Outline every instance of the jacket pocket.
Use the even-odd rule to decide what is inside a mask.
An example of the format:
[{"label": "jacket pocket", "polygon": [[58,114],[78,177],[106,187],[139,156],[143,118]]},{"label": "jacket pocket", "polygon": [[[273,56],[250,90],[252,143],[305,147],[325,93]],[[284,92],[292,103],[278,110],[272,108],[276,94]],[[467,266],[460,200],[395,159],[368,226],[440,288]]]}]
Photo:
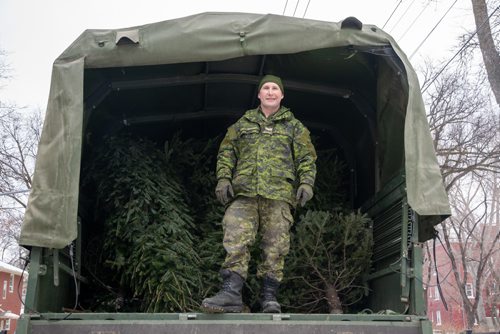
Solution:
[{"label": "jacket pocket", "polygon": [[273,168],[271,171],[271,174],[273,177],[282,178],[286,179],[288,182],[293,183],[296,179],[296,177],[294,173],[290,171],[282,169],[277,168]]},{"label": "jacket pocket", "polygon": [[255,186],[255,175],[254,175],[256,168],[252,166],[247,167],[243,166],[245,168],[238,168],[235,173],[233,177],[232,184],[236,195],[243,193],[253,193]]}]

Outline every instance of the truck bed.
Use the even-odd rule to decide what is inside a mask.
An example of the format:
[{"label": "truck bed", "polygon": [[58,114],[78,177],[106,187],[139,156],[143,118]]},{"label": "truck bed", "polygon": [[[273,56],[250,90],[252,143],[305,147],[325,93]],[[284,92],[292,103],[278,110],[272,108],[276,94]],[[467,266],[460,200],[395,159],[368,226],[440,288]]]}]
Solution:
[{"label": "truck bed", "polygon": [[224,314],[182,313],[178,314],[168,313],[75,313],[70,315],[62,313],[44,313],[40,314],[24,315],[20,320],[18,332],[22,333],[43,334],[132,334],[175,333],[179,334],[188,333],[220,334],[229,333],[257,333],[261,334],[272,333],[295,334],[301,333],[316,334],[331,333],[356,334],[366,333],[375,334],[403,333],[407,334],[426,333],[431,332],[431,324],[426,317],[399,315],[369,314],[352,314],[340,315],[318,314],[311,315],[297,314]]}]

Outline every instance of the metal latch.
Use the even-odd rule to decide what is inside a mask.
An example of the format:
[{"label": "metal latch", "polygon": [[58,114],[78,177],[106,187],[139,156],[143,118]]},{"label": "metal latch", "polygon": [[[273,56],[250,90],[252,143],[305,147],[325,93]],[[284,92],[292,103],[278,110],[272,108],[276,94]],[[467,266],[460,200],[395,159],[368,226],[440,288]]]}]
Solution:
[{"label": "metal latch", "polygon": [[272,316],[272,320],[274,321],[289,320],[290,320],[290,315],[288,314],[273,314]]},{"label": "metal latch", "polygon": [[196,320],[197,318],[197,314],[186,313],[182,313],[180,314],[179,315],[179,320],[183,321],[192,320]]}]

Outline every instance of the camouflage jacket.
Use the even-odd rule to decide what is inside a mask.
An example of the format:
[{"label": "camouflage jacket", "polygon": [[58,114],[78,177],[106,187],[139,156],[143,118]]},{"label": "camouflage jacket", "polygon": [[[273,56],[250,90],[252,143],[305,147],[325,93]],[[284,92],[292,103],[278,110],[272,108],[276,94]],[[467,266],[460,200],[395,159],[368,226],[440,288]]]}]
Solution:
[{"label": "camouflage jacket", "polygon": [[298,120],[294,116],[288,108],[281,107],[277,112],[266,119],[260,108],[249,110],[234,124],[228,128],[227,133],[220,146],[218,155],[216,172],[217,179],[226,178],[232,181],[235,196],[239,195],[253,197],[259,195],[268,199],[283,200],[295,206],[295,196],[297,185],[304,183],[313,186],[316,174],[316,152],[311,142],[309,132],[305,126]]}]

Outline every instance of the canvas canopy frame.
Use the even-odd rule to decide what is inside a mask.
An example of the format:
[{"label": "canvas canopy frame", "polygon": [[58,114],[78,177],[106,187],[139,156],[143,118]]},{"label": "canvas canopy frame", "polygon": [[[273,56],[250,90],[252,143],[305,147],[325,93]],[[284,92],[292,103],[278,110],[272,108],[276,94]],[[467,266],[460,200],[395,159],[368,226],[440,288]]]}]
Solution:
[{"label": "canvas canopy frame", "polygon": [[[204,13],[183,18],[118,30],[87,30],[54,61],[50,93],[31,191],[20,240],[22,245],[62,248],[77,237],[77,222],[82,151],[90,128],[94,135],[116,127],[155,123],[163,125],[173,118],[177,121],[210,119],[226,126],[244,111],[242,99],[246,107],[255,104],[256,86],[262,74],[272,73],[282,76],[285,87],[285,103],[290,103],[294,112],[307,126],[325,131],[343,148],[351,167],[359,172],[354,175],[355,203],[370,198],[397,174],[404,170],[408,203],[421,217],[422,224],[431,227],[451,212],[433,146],[417,76],[406,56],[390,36],[375,26],[365,25],[360,29],[342,29],[342,24],[274,15],[235,13]],[[153,101],[144,109],[122,111],[132,101]],[[167,88],[169,93],[165,99],[149,98]],[[190,99],[198,101],[185,106]],[[308,114],[308,107],[317,110]],[[335,106],[328,111],[325,106]]]}]

